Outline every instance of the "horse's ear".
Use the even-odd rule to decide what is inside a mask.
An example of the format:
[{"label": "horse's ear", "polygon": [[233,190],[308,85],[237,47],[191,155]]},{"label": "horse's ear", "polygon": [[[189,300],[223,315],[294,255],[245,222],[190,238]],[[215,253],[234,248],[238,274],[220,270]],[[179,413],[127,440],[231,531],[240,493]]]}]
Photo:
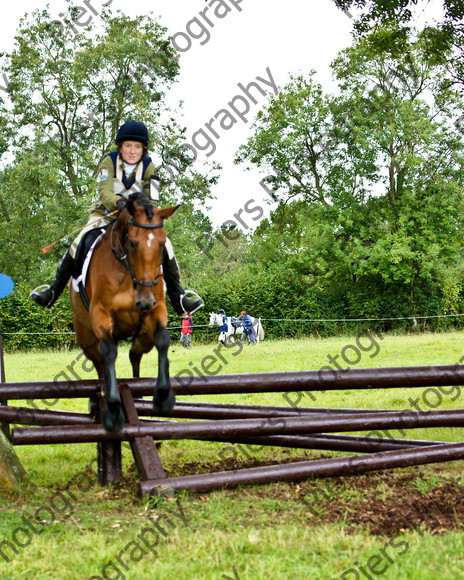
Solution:
[{"label": "horse's ear", "polygon": [[179,205],[172,207],[161,209],[158,210],[158,214],[160,218],[164,220],[168,218],[180,207],[180,203]]},{"label": "horse's ear", "polygon": [[135,215],[136,209],[136,202],[145,207],[148,202],[144,195],[140,191],[135,191],[128,196],[126,206],[128,210],[131,215]]},{"label": "horse's ear", "polygon": [[132,195],[130,195],[127,199],[127,201],[126,206],[125,206],[131,215],[134,215],[135,211],[135,206],[134,201],[135,201]]}]

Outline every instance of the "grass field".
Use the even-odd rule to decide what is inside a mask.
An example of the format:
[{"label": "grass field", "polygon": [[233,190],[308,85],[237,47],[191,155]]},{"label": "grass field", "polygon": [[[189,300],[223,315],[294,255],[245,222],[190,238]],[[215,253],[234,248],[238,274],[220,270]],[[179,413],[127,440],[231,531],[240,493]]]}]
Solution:
[{"label": "grass field", "polygon": [[[455,462],[354,477],[311,480],[297,484],[276,484],[199,494],[180,493],[175,499],[139,501],[135,495],[136,476],[130,451],[124,449],[125,481],[115,489],[99,487],[92,472],[95,444],[17,447],[16,451],[28,473],[30,480],[12,495],[0,497],[0,580],[160,579],[241,580],[372,578],[382,574],[385,579],[455,579],[464,577],[463,531],[464,487],[460,483],[462,462]],[[337,359],[345,368],[344,355],[353,368],[457,363],[464,355],[464,333],[395,336],[350,336],[319,340],[264,341],[261,346],[225,351],[214,367],[219,374],[318,369]],[[163,444],[159,454],[169,476],[295,460],[331,456],[330,452],[270,448],[260,451],[249,450],[248,457],[236,448],[224,454],[224,444],[170,441]],[[72,369],[81,378],[94,378],[78,352],[5,354],[6,381],[51,381]],[[409,397],[423,396],[420,389],[369,390],[316,393],[316,401],[302,400],[303,405],[317,406],[410,409]],[[202,345],[186,350],[174,343],[170,351],[171,375],[201,372],[204,357],[217,357],[217,344]],[[280,393],[270,394],[193,397],[197,400],[286,405]],[[412,430],[407,437],[462,441],[462,428]],[[439,402],[429,391],[429,403],[444,408],[462,408],[461,391],[457,389],[441,394]],[[121,347],[117,370],[118,376],[130,376],[127,347]],[[142,364],[142,376],[152,376],[157,355],[151,353]],[[68,410],[86,410],[86,401],[66,400],[56,406]],[[161,514],[169,517],[156,532],[152,519]]]}]

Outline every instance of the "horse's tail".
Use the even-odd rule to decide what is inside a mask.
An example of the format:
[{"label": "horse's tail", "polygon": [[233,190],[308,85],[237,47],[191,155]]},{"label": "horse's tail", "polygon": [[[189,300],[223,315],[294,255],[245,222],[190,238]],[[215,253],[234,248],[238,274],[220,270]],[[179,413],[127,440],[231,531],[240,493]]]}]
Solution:
[{"label": "horse's tail", "polygon": [[265,333],[262,325],[261,318],[254,318],[255,322],[254,325],[256,334],[260,341],[264,339]]}]

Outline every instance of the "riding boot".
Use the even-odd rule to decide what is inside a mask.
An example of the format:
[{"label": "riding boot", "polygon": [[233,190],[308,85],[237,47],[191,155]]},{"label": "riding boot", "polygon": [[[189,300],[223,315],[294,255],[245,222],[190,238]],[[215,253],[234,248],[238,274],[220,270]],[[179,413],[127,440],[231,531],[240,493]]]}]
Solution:
[{"label": "riding boot", "polygon": [[[162,265],[163,267],[163,276],[166,284],[167,292],[173,307],[177,314],[181,315],[186,314],[192,314],[201,308],[204,304],[203,300],[193,291],[185,291],[180,284],[180,275],[178,263],[174,255],[170,257],[166,249],[164,252]],[[187,292],[192,294],[197,298],[190,298],[186,297]]]},{"label": "riding boot", "polygon": [[74,259],[70,256],[69,251],[66,251],[57,269],[56,275],[55,279],[50,286],[39,286],[29,295],[35,302],[41,306],[50,308],[56,301],[66,286],[70,277],[73,275],[75,266]]}]

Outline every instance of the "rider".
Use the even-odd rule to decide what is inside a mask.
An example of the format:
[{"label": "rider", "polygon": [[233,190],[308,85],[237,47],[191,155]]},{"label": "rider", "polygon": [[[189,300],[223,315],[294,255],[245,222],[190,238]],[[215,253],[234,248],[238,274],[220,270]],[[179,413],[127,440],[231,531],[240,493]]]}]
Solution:
[{"label": "rider", "polygon": [[[149,137],[147,127],[141,122],[132,120],[124,123],[118,130],[115,141],[117,148],[106,156],[99,167],[98,178],[99,201],[90,207],[90,218],[74,242],[64,255],[58,267],[55,279],[50,286],[39,286],[29,296],[42,307],[51,307],[56,301],[74,273],[76,252],[80,241],[88,231],[107,225],[116,217],[112,214],[117,210],[122,211],[127,202],[127,197],[134,192],[143,192],[147,198],[158,202],[157,185],[159,179],[155,174],[155,168],[148,154]],[[195,298],[188,298],[180,283],[180,272],[171,242],[167,238],[162,265],[168,294],[174,310],[181,315],[187,313],[191,314],[203,307],[203,301],[196,293],[189,291]]]},{"label": "rider", "polygon": [[227,340],[228,326],[227,317],[223,308],[218,311],[218,315],[221,315],[222,324],[219,325],[219,336],[218,340],[224,344],[225,344]]},{"label": "rider", "polygon": [[219,332],[223,332],[227,333],[228,331],[228,326],[227,317],[225,313],[224,309],[220,309],[218,312],[219,315],[222,315],[222,323],[219,327]]}]

